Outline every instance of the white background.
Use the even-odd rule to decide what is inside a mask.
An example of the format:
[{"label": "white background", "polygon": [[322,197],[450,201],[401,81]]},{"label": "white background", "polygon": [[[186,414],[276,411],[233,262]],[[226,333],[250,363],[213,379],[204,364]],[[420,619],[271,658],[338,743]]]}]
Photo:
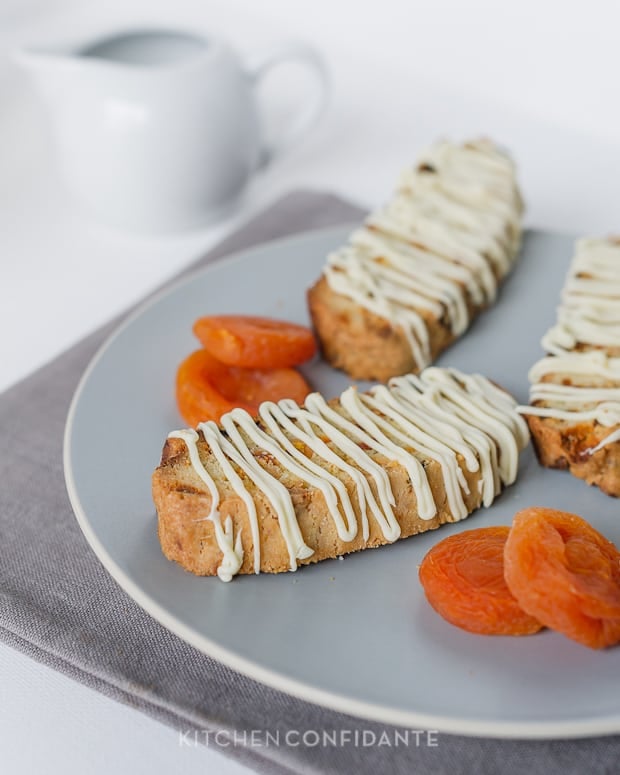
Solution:
[{"label": "white background", "polygon": [[[364,3],[360,0],[231,0],[152,2],[109,0],[105,3],[70,0],[0,0],[0,389],[9,386],[179,270],[234,227],[291,188],[304,187],[333,190],[370,208],[386,199],[398,172],[422,146],[439,136],[457,138],[486,133],[509,147],[518,161],[531,225],[579,234],[620,233],[620,46],[618,42],[620,15],[615,0],[563,1],[398,0]],[[326,58],[332,77],[331,104],[322,124],[290,154],[254,180],[235,216],[207,230],[155,239],[122,233],[90,220],[64,193],[56,170],[46,114],[28,78],[11,60],[11,52],[22,45],[70,41],[130,25],[174,25],[226,38],[246,57],[294,37],[314,44]],[[0,646],[0,744],[4,771],[11,773],[204,772],[236,773],[247,771],[211,750],[179,748],[176,733]],[[262,98],[272,126],[293,107],[308,82],[294,69],[274,75]]]}]

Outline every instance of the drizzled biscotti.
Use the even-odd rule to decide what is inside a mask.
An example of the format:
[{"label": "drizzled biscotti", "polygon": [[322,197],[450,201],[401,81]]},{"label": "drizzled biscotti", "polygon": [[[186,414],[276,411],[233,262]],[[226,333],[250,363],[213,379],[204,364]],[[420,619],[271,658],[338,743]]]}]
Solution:
[{"label": "drizzled biscotti", "polygon": [[329,255],[321,278],[308,292],[308,303],[313,323],[327,361],[355,378],[386,381],[391,376],[420,371],[467,329],[472,317],[495,300],[498,284],[510,270],[520,246],[522,205],[512,161],[490,141],[482,140],[456,145],[441,141],[422,154],[416,166],[402,174],[396,193],[385,207],[371,214],[361,228],[352,234],[347,245]]},{"label": "drizzled biscotti", "polygon": [[510,396],[483,377],[430,367],[418,377],[413,375],[393,379],[388,386],[377,386],[364,394],[351,387],[330,403],[317,393],[311,394],[302,407],[289,400],[262,403],[257,421],[240,408],[223,416],[219,425],[211,421],[169,434],[160,464],[153,476],[153,496],[158,514],[159,537],[164,554],[196,575],[217,575],[226,582],[236,574],[295,570],[297,566],[384,544],[464,518],[478,507],[490,505],[503,487],[515,481],[519,453],[530,435]]},{"label": "drizzled biscotti", "polygon": [[620,496],[620,240],[587,239],[579,241],[563,291],[556,324],[543,336],[542,345],[549,355],[534,365],[530,372],[530,406],[518,408],[527,418],[541,464],[548,467],[567,469],[574,475],[600,488],[609,495]]}]

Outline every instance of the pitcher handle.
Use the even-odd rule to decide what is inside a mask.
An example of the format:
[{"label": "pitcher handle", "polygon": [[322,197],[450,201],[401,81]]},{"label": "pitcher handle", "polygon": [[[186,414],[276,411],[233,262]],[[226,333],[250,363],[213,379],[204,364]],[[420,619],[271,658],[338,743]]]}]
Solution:
[{"label": "pitcher handle", "polygon": [[313,71],[318,82],[319,88],[314,98],[308,102],[302,104],[288,129],[279,138],[268,144],[263,144],[259,159],[259,166],[264,167],[270,163],[293,145],[310,129],[315,125],[323,113],[327,103],[329,84],[328,72],[323,59],[312,47],[302,43],[288,43],[266,53],[249,67],[249,73],[254,86],[258,85],[262,79],[273,67],[290,62],[298,62],[307,66]]}]

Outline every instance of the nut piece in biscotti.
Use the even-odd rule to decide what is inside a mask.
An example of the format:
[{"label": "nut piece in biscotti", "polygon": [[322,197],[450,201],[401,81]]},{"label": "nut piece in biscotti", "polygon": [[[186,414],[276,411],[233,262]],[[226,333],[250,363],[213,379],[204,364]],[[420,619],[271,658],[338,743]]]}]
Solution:
[{"label": "nut piece in biscotti", "polygon": [[321,277],[308,292],[308,304],[312,320],[326,360],[355,378],[387,380],[390,376],[419,372],[466,330],[472,318],[494,300],[498,284],[510,270],[520,246],[522,205],[512,162],[488,140],[462,144],[438,143],[423,154],[416,168],[405,171],[393,198],[381,209],[371,214],[363,226],[351,235],[347,244],[329,255]]},{"label": "nut piece in biscotti", "polygon": [[302,408],[291,401],[262,404],[256,421],[241,409],[222,416],[220,427],[212,422],[200,424],[197,430],[174,431],[167,440],[160,465],[153,475],[153,496],[158,515],[159,540],[165,555],[197,575],[216,575],[228,581],[237,573],[279,572],[362,549],[380,546],[463,518],[482,505],[490,505],[497,494],[517,476],[519,452],[528,441],[527,427],[510,396],[482,377],[443,369],[428,369],[419,377],[405,376],[361,394],[352,387],[329,403],[318,394],[311,394]]}]

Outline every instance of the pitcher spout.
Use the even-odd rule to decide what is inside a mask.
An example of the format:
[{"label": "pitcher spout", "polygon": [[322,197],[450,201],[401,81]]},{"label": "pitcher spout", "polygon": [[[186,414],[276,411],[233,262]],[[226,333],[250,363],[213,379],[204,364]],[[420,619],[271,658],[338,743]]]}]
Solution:
[{"label": "pitcher spout", "polygon": [[75,85],[77,79],[82,73],[78,57],[73,53],[36,48],[22,48],[13,52],[13,59],[16,63],[30,74],[36,86],[49,98],[55,98],[64,93]]},{"label": "pitcher spout", "polygon": [[14,49],[13,56],[13,60],[18,64],[26,69],[36,72],[41,69],[51,67],[56,68],[60,67],[65,68],[75,62],[76,54],[72,52],[49,49],[45,49],[36,47]]}]

